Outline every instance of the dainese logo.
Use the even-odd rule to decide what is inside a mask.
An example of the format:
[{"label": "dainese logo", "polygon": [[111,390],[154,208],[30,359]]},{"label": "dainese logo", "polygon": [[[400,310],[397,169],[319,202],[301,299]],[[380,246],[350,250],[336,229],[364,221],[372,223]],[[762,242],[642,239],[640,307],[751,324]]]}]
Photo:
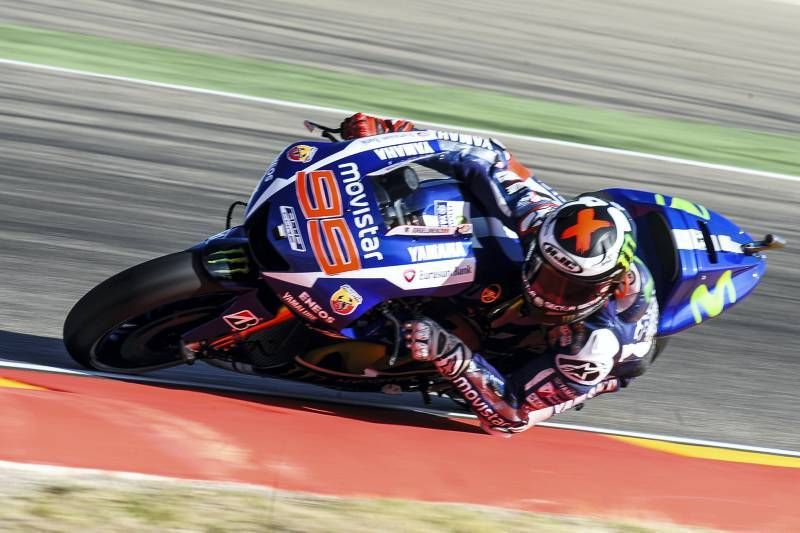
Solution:
[{"label": "dainese logo", "polygon": [[316,147],[305,145],[296,145],[289,149],[287,153],[287,157],[290,161],[304,163],[311,161],[317,151]]},{"label": "dainese logo", "polygon": [[340,315],[349,315],[354,312],[357,307],[362,303],[363,299],[353,288],[348,285],[343,285],[331,296],[330,303],[331,307],[334,312]]}]

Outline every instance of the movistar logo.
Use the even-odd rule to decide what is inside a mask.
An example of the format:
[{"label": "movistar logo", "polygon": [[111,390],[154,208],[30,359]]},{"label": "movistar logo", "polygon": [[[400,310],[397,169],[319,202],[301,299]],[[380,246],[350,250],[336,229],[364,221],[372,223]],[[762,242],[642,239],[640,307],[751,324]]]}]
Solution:
[{"label": "movistar logo", "polygon": [[617,264],[621,265],[625,270],[629,269],[631,261],[633,260],[637,244],[636,242],[630,233],[626,233],[622,246]]},{"label": "movistar logo", "polygon": [[701,309],[705,310],[708,318],[712,318],[718,316],[723,310],[725,306],[725,293],[728,295],[729,304],[736,303],[736,293],[735,286],[732,280],[732,271],[727,269],[717,281],[714,289],[712,293],[706,285],[699,285],[693,292],[690,298],[690,304],[694,319],[696,324],[700,324],[703,319]]},{"label": "movistar logo", "polygon": [[241,247],[216,251],[208,255],[206,262],[211,272],[215,274],[225,275],[242,274],[246,274],[250,272],[249,260],[245,249]]}]

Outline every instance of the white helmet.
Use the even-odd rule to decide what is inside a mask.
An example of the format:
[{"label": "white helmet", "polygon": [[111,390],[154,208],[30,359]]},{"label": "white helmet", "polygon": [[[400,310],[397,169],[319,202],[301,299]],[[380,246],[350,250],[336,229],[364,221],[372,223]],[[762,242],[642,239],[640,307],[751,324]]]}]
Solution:
[{"label": "white helmet", "polygon": [[595,312],[606,302],[614,285],[622,280],[633,259],[636,246],[634,222],[621,206],[592,196],[585,196],[564,204],[548,214],[526,256],[523,268],[523,285],[530,310],[542,324],[551,325],[577,321]]}]

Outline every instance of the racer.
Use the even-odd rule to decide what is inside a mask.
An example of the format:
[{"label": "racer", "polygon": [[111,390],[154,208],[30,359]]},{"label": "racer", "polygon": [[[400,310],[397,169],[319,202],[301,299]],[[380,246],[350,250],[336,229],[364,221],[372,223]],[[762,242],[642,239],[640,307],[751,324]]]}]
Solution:
[{"label": "racer", "polygon": [[[520,303],[506,311],[507,318],[488,334],[520,338],[533,327],[546,326],[545,350],[504,376],[462,340],[428,317],[417,317],[404,324],[406,345],[414,359],[433,363],[444,378],[448,379],[471,407],[487,432],[506,434],[520,432],[549,417],[579,405],[598,394],[618,391],[645,370],[648,359],[655,348],[658,312],[652,277],[644,263],[635,255],[636,239],[634,222],[621,206],[593,196],[581,196],[569,202],[538,180],[497,142],[492,140],[492,157],[470,148],[441,157],[432,164],[446,166],[452,175],[466,184],[485,207],[519,235],[526,252],[522,271]],[[415,129],[413,123],[402,120],[389,120],[358,113],[342,121],[342,136],[347,139]]]}]

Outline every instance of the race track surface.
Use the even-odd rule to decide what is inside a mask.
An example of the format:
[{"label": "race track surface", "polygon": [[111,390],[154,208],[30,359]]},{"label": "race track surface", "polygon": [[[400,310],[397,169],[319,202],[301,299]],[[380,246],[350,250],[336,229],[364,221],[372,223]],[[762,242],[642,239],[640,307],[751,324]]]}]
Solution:
[{"label": "race track surface", "polygon": [[[222,228],[228,202],[246,197],[276,150],[303,135],[302,118],[336,124],[342,117],[316,112],[312,114],[218,97],[49,73],[0,65],[0,263],[4,279],[0,287],[0,358],[72,367],[59,342],[61,323],[70,306],[93,285],[125,267],[190,245]],[[615,6],[632,17],[597,17],[591,3],[579,3],[567,14],[553,6],[526,17],[503,16],[464,37],[462,24],[475,26],[479,3],[465,3],[451,27],[429,28],[442,17],[440,4],[420,3],[417,13],[438,9],[438,15],[410,26],[417,53],[373,45],[381,34],[374,23],[359,27],[361,37],[346,46],[333,27],[345,13],[316,12],[306,4],[243,4],[241,11],[258,17],[203,14],[203,24],[188,30],[166,1],[156,22],[132,6],[111,23],[101,2],[75,2],[66,12],[58,2],[29,2],[13,11],[10,20],[175,44],[385,73],[392,72],[471,85],[494,84],[521,94],[710,120],[774,131],[796,130],[799,101],[795,26],[788,26],[789,14],[800,15],[797,6],[741,1],[710,21],[718,2],[699,2],[681,16],[651,2]],[[796,393],[799,345],[794,319],[800,297],[797,247],[771,255],[767,276],[754,295],[726,316],[676,338],[654,368],[624,393],[592,400],[584,411],[559,417],[560,421],[800,450],[800,399]],[[756,235],[773,230],[800,244],[796,207],[800,201],[800,184],[509,139],[506,143],[546,181],[568,194],[610,186],[631,186],[689,198],[727,215]],[[171,372],[185,379],[253,382],[248,378],[197,367]],[[541,26],[520,42],[533,52],[506,58],[509,40],[534,20]],[[756,4],[765,15],[757,24],[746,24],[748,10]],[[297,37],[310,20],[317,21],[315,34],[300,42]],[[486,81],[491,72],[508,72],[505,83]],[[442,52],[426,57],[425,44],[435,45]],[[693,54],[702,54],[708,64],[695,63]],[[470,68],[466,53],[483,67]],[[614,53],[587,53],[613,46]],[[395,17],[412,17],[411,7]],[[647,19],[648,29],[633,23]],[[677,32],[687,41],[674,43]],[[714,40],[708,30],[718,24]]]},{"label": "race track surface", "polygon": [[[0,404],[13,412],[12,422],[0,425],[0,464],[10,461],[44,465],[45,472],[65,472],[50,465],[215,481],[243,482],[287,490],[336,495],[472,503],[547,513],[644,520],[764,533],[796,531],[800,525],[800,510],[794,505],[800,474],[800,458],[737,452],[710,447],[666,445],[543,427],[508,440],[484,434],[474,422],[427,414],[348,406],[305,400],[289,400],[140,385],[111,380],[0,368]],[[585,490],[574,490],[578,479]]]},{"label": "race track surface", "polygon": [[800,83],[800,36],[797,31],[800,6],[766,0],[663,0],[611,1],[508,0],[500,4],[478,0],[405,0],[401,2],[289,0],[240,0],[218,4],[164,0],[158,2],[77,0],[28,0],[23,5],[13,0],[0,0],[5,20],[21,24],[67,30],[190,49],[279,60],[394,77],[492,89],[535,98],[694,119],[781,132],[797,132],[800,113],[797,88]]}]

